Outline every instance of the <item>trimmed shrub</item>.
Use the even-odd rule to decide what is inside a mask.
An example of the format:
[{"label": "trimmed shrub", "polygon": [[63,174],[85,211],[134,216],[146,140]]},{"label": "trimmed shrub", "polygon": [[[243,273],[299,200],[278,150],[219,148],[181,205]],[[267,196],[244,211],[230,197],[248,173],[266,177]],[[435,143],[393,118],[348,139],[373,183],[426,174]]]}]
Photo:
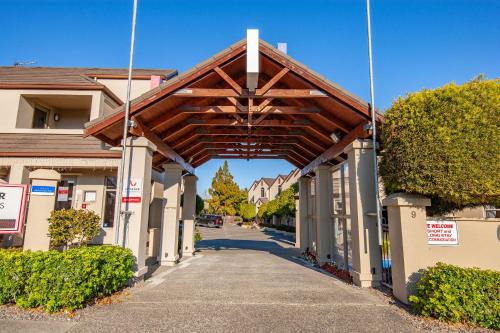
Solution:
[{"label": "trimmed shrub", "polygon": [[296,232],[296,228],[294,226],[282,225],[278,225],[277,227],[276,225],[276,229],[282,231],[294,233]]},{"label": "trimmed shrub", "polygon": [[0,250],[0,304],[15,303],[20,307],[29,308],[41,307],[47,312],[54,312],[62,309],[73,310],[81,308],[94,299],[110,294],[124,287],[129,279],[133,277],[134,258],[130,250],[114,246],[97,246],[93,247],[74,248],[63,252],[54,251],[38,252],[11,250]]},{"label": "trimmed shrub", "polygon": [[456,266],[439,263],[437,265],[424,270],[417,284],[416,294],[409,297],[410,304],[415,312],[423,316],[436,318],[445,321],[471,323],[488,328],[500,329],[500,272],[475,268],[461,268]]},{"label": "trimmed shrub", "polygon": [[240,206],[240,215],[244,220],[249,221],[247,220],[252,220],[255,218],[256,214],[256,208],[255,204],[251,203],[242,203]]},{"label": "trimmed shrub", "polygon": [[56,248],[61,247],[67,248],[73,245],[80,246],[84,246],[99,234],[101,217],[92,211],[81,209],[77,210],[73,209],[61,209],[63,210],[52,211],[49,220],[49,228],[50,244],[51,248]]},{"label": "trimmed shrub", "polygon": [[462,85],[451,83],[440,88],[413,93],[404,98],[399,98],[386,113],[382,128],[381,139],[384,151],[380,165],[380,173],[383,179],[387,194],[402,192],[424,195],[432,199],[430,214],[440,214],[467,207],[500,203],[500,183],[497,178],[500,173],[500,80],[485,80],[480,77]]}]

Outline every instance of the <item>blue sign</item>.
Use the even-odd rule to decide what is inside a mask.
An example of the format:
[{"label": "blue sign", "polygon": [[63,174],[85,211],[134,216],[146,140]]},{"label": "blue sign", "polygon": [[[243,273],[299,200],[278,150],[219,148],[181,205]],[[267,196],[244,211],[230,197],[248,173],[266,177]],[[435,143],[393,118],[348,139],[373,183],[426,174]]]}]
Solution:
[{"label": "blue sign", "polygon": [[55,186],[37,186],[33,185],[31,188],[31,193],[32,195],[45,196],[50,196],[55,195]]}]

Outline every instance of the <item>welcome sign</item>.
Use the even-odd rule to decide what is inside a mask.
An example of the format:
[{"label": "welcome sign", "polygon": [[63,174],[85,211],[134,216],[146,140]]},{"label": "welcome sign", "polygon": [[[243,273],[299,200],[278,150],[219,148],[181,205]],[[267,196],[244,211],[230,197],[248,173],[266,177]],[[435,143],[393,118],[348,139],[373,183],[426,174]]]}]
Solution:
[{"label": "welcome sign", "polygon": [[427,223],[427,227],[428,245],[458,245],[458,233],[457,226],[455,221],[445,220],[428,220]]},{"label": "welcome sign", "polygon": [[26,201],[27,185],[0,184],[0,234],[20,233],[22,230],[24,219]]}]

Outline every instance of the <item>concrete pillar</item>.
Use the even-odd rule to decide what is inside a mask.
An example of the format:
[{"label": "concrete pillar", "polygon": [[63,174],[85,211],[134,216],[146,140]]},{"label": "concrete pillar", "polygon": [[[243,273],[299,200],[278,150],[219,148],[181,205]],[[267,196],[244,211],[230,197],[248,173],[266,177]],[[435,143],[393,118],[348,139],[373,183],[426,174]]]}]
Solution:
[{"label": "concrete pillar", "polygon": [[[146,262],[147,256],[148,225],[151,190],[152,156],[157,147],[144,137],[131,137],[127,139],[127,149],[125,158],[124,179],[124,191],[128,188],[129,182],[139,181],[141,188],[140,193],[122,193],[122,199],[120,211],[129,213],[121,214],[120,233],[120,243],[131,249],[136,259],[135,276],[140,277],[147,272]],[[135,197],[140,196],[140,200],[126,200],[126,196]]]},{"label": "concrete pillar", "polygon": [[308,177],[303,176],[299,178],[298,182],[299,184],[299,204],[297,205],[296,224],[296,247],[300,248],[300,252],[305,252],[309,246],[309,201],[310,197],[309,196],[311,189],[310,185],[312,180]]},{"label": "concrete pillar", "polygon": [[356,140],[343,150],[348,156],[349,178],[349,187],[351,218],[352,248],[352,264],[353,268],[352,275],[355,284],[362,287],[379,286],[382,277],[381,272],[381,251],[378,242],[378,232],[376,214],[376,204],[374,188],[374,182],[372,140]]},{"label": "concrete pillar", "polygon": [[59,182],[61,178],[60,174],[54,170],[38,169],[29,173],[29,177],[31,180],[32,190],[34,186],[46,186],[54,188],[54,192],[49,195],[36,195],[39,193],[31,191],[30,195],[25,233],[24,244],[23,248],[26,250],[40,250],[45,251],[49,250],[50,243],[50,239],[48,235],[48,228],[49,224],[48,219],[55,206],[58,180]]},{"label": "concrete pillar", "polygon": [[164,171],[164,192],[163,207],[162,230],[162,235],[160,257],[160,265],[173,266],[178,262],[179,258],[178,248],[179,236],[179,225],[182,169],[180,165],[172,163],[172,164],[163,164]]},{"label": "concrete pillar", "polygon": [[330,166],[323,165],[316,168],[315,171],[316,176],[315,179],[315,215],[317,224],[316,226],[317,254],[320,264],[327,262],[330,255],[332,238],[331,226],[332,222],[331,210],[332,202],[332,178],[330,170]]},{"label": "concrete pillar", "polygon": [[29,173],[28,169],[24,166],[15,164],[10,166],[9,178],[8,179],[9,184],[28,184],[29,182]]},{"label": "concrete pillar", "polygon": [[412,275],[427,266],[427,258],[422,258],[422,250],[428,247],[427,241],[426,218],[426,207],[431,205],[430,199],[419,196],[399,193],[394,193],[383,200],[383,205],[387,206],[388,212],[389,235],[391,259],[393,295],[403,302],[408,304],[408,295],[414,292],[416,277]]},{"label": "concrete pillar", "polygon": [[193,175],[188,175],[183,177],[184,179],[184,184],[183,205],[182,209],[183,229],[183,233],[182,256],[193,256],[195,251],[194,241],[195,225],[194,221],[196,213],[196,187],[197,177]]},{"label": "concrete pillar", "polygon": [[[317,238],[316,228],[317,224],[315,206],[316,204],[315,199],[315,178],[312,178],[310,184],[311,189],[308,194],[308,223],[309,229],[308,233],[309,235],[308,246],[310,251],[315,252],[317,251]],[[314,190],[313,191],[312,186],[314,186]]]}]

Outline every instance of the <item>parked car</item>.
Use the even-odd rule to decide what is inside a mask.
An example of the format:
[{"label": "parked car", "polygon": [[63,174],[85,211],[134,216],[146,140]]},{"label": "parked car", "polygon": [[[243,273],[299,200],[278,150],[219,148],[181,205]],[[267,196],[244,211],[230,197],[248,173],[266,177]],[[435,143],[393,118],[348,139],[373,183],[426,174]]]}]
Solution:
[{"label": "parked car", "polygon": [[211,227],[215,227],[219,228],[223,226],[223,219],[221,215],[207,214],[200,214],[196,219],[196,224],[202,226]]}]

